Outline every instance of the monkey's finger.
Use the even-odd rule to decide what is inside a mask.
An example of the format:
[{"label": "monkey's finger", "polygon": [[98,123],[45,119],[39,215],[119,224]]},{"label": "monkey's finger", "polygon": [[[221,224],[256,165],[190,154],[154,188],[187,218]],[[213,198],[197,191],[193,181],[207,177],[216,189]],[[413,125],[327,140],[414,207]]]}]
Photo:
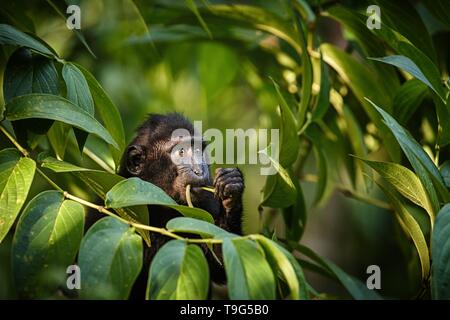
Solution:
[{"label": "monkey's finger", "polygon": [[240,196],[243,190],[243,185],[241,182],[237,182],[235,183],[229,183],[225,185],[223,194],[224,194],[225,197],[235,197]]},{"label": "monkey's finger", "polygon": [[225,191],[227,186],[231,184],[243,184],[241,177],[236,177],[231,176],[233,177],[227,177],[226,179],[222,179],[217,183],[216,187],[220,198],[229,197],[230,195],[230,193],[227,194]]},{"label": "monkey's finger", "polygon": [[226,173],[229,172],[233,171],[233,170],[237,168],[216,168],[215,173],[216,178],[218,176]]},{"label": "monkey's finger", "polygon": [[232,170],[229,170],[225,172],[221,172],[220,175],[216,176],[214,180],[214,185],[215,185],[220,182],[233,177],[237,177],[243,180],[242,173],[236,168],[228,168]]}]

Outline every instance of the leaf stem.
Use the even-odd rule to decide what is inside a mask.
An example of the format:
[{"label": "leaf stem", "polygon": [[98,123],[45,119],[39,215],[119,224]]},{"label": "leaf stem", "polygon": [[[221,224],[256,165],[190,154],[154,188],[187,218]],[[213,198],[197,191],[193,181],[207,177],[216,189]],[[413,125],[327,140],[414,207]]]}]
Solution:
[{"label": "leaf stem", "polygon": [[64,197],[71,200],[75,201],[85,206],[95,209],[100,212],[116,219],[133,227],[140,229],[146,230],[157,233],[176,239],[185,241],[189,243],[198,243],[219,244],[223,242],[219,239],[209,239],[211,238],[203,239],[195,239],[185,238],[164,228],[162,228],[146,225],[141,224],[129,221],[115,214],[104,207],[90,202],[75,196],[67,192],[64,192]]},{"label": "leaf stem", "polygon": [[27,150],[21,146],[9,132],[1,125],[0,126],[0,131],[2,131],[5,135],[14,145],[25,157],[29,157],[30,156]]}]

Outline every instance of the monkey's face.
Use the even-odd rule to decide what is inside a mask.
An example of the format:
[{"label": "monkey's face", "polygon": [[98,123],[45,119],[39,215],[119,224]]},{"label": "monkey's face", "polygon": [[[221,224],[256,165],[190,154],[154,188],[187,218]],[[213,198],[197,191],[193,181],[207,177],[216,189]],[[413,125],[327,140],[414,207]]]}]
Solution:
[{"label": "monkey's face", "polygon": [[212,184],[206,155],[203,153],[204,145],[202,141],[183,137],[179,137],[175,139],[164,140],[154,144],[150,147],[143,145],[130,145],[127,150],[126,155],[126,166],[127,176],[137,176],[156,185],[161,188],[178,203],[182,204],[186,204],[186,187],[191,184],[192,199],[195,203],[197,195],[204,192],[200,187],[207,186]]}]

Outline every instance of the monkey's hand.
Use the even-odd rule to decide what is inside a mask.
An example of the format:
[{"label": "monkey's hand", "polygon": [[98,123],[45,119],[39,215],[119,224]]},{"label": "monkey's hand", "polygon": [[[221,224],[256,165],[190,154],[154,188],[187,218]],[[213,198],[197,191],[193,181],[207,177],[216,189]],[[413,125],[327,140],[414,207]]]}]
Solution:
[{"label": "monkey's hand", "polygon": [[242,203],[242,197],[244,189],[244,180],[241,171],[237,168],[218,168],[215,172],[214,186],[215,192],[215,197],[220,200],[225,213],[224,219],[220,224],[221,226],[229,231],[237,233],[241,233]]}]

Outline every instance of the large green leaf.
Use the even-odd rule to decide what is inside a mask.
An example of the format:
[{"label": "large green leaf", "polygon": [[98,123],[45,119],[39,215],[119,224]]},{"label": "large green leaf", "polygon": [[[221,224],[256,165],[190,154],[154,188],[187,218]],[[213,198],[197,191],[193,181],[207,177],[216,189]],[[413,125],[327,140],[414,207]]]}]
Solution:
[{"label": "large green leaf", "polygon": [[[102,199],[105,199],[107,192],[116,184],[126,179],[116,174],[103,171],[84,168],[74,165],[70,163],[58,160],[43,153],[38,156],[38,161],[42,163],[42,167],[47,168],[58,173],[71,173],[85,183],[87,187],[91,189],[96,195]],[[122,217],[130,221],[147,225],[149,224],[149,215],[147,206],[135,206],[128,208],[116,208],[115,211]],[[138,229],[138,232],[150,246],[150,239],[149,232],[146,230]]]},{"label": "large green leaf", "polygon": [[416,79],[411,79],[402,84],[402,86],[398,90],[394,98],[394,109],[393,111],[396,118],[400,124],[405,124],[410,119],[422,102],[428,93],[427,87],[420,81]]},{"label": "large green leaf", "polygon": [[431,223],[433,223],[435,214],[435,208],[439,208],[439,203],[432,204],[429,199],[427,194],[419,178],[409,169],[399,164],[387,162],[372,161],[361,159],[363,161],[375,170],[399,192],[405,197],[417,205],[420,206],[426,210],[430,217]]},{"label": "large green leaf", "polygon": [[444,95],[439,73],[435,66],[429,59],[424,56],[422,64],[424,65],[421,69],[413,60],[408,57],[401,55],[392,55],[388,56],[379,58],[369,58],[372,60],[378,61],[395,66],[409,73],[414,77],[422,82],[435,92],[442,99],[444,99]]},{"label": "large green leaf", "polygon": [[290,298],[294,300],[303,299],[307,299],[306,292],[306,282],[302,273],[300,275],[300,282],[298,276],[298,275],[294,267],[291,262],[285,254],[291,254],[284,250],[277,244],[271,240],[261,235],[257,235],[253,237],[261,246],[264,249],[266,256],[271,264],[275,274],[279,272],[284,280],[288,286],[290,291]]},{"label": "large green leaf", "polygon": [[381,120],[381,118],[372,105],[365,100],[365,97],[369,97],[372,101],[376,101],[378,105],[382,105],[388,110],[392,110],[392,95],[382,86],[383,80],[377,77],[373,70],[367,65],[361,63],[349,54],[338,48],[330,44],[325,43],[320,46],[324,61],[332,67],[341,76],[345,83],[349,86],[364,108],[365,111],[371,120],[375,124],[379,131],[380,135],[391,158],[394,160],[399,160],[399,152],[398,147],[395,143],[392,135]]},{"label": "large green leaf", "polygon": [[283,217],[285,224],[289,228],[286,228],[286,237],[291,240],[300,240],[301,236],[302,236],[306,226],[307,216],[307,211],[304,197],[302,188],[297,178],[296,180],[293,181],[295,187],[296,193],[296,200],[291,206],[287,207],[282,210]]},{"label": "large green leaf", "polygon": [[189,207],[178,204],[160,188],[153,184],[136,177],[124,180],[118,183],[106,194],[105,201],[106,207],[113,208],[119,208],[140,205],[161,205],[172,208],[185,216],[200,219],[214,224],[214,220],[209,213],[202,209]]},{"label": "large green leaf", "polygon": [[432,204],[437,203],[437,198],[436,191],[439,192],[440,197],[445,201],[449,200],[449,196],[444,184],[443,179],[438,169],[428,155],[418,143],[414,139],[407,130],[400,125],[396,120],[385,111],[380,108],[369,99],[368,100],[381,115],[383,118],[386,124],[390,129],[394,135],[403,151],[410,162],[421,181],[430,198]]},{"label": "large green leaf", "polygon": [[[436,55],[430,33],[412,3],[405,1],[375,0],[374,3],[380,6],[382,24],[381,29],[385,28],[389,28],[400,34],[416,47],[427,55],[432,61],[436,61]],[[409,23],[414,20],[413,24]]]},{"label": "large green leaf", "polygon": [[[93,117],[95,116],[94,103],[87,82],[83,74],[76,66],[71,63],[65,63],[62,69],[62,75],[66,85],[67,89],[67,99],[69,100],[81,108]],[[82,150],[86,141],[88,134],[78,129],[73,129],[76,136],[80,150]]]},{"label": "large green leaf", "polygon": [[[76,202],[64,199],[62,192],[56,191],[45,191],[38,195],[29,202],[19,220],[14,238],[12,252],[12,262],[16,287],[21,297],[32,298],[46,298],[56,293],[58,286],[66,286],[66,270],[69,265],[73,264],[83,235],[84,223],[84,209],[82,205]],[[83,272],[83,276],[88,274]]]},{"label": "large green leaf", "polygon": [[322,54],[321,53],[320,62],[320,90],[316,101],[311,120],[313,121],[317,121],[322,119],[326,113],[328,109],[330,104],[329,100],[330,90],[330,83],[329,72],[328,67],[323,60]]},{"label": "large green leaf", "polygon": [[396,217],[402,227],[411,238],[417,250],[421,265],[422,278],[424,282],[428,279],[430,270],[430,261],[429,252],[426,240],[418,222],[414,218],[406,208],[403,202],[397,195],[395,191],[391,188],[382,185],[378,183],[378,186],[382,189],[385,194],[390,200],[393,206],[395,211]]},{"label": "large green leaf", "polygon": [[298,243],[290,242],[289,244],[296,250],[307,256],[309,258],[320,265],[338,280],[345,288],[351,295],[354,299],[361,300],[377,300],[381,299],[380,295],[374,291],[368,289],[366,285],[359,280],[349,275],[334,263],[326,259],[321,257],[309,248]]},{"label": "large green leaf", "polygon": [[133,284],[139,274],[142,267],[143,251],[142,240],[140,236],[136,234],[134,229],[112,217],[105,217],[96,222],[88,231],[82,241],[78,259],[78,264],[82,272],[82,287],[80,293],[80,297],[84,299],[127,299],[131,290]]},{"label": "large green leaf", "polygon": [[279,164],[278,161],[271,156],[264,150],[260,152],[269,158],[271,163],[273,167],[277,173],[272,175],[267,176],[266,182],[262,194],[262,198],[261,205],[270,207],[279,208],[283,208],[288,207],[296,203],[297,197],[297,191],[291,177],[290,173]]},{"label": "large green leaf", "polygon": [[[3,91],[5,102],[8,103],[15,97],[33,93],[45,93],[57,95],[60,94],[58,74],[56,69],[52,60],[42,56],[33,54],[29,49],[23,47],[16,50],[10,57],[7,64],[4,75]],[[53,121],[45,119],[28,119],[14,122],[13,126],[17,139],[21,142],[27,141],[27,132],[31,131],[38,134],[43,134],[47,132]]]},{"label": "large green leaf", "polygon": [[9,25],[4,24],[0,24],[0,44],[4,44],[22,46],[29,48],[37,52],[47,56],[57,58],[57,55],[46,46],[42,43],[31,36]]},{"label": "large green leaf", "polygon": [[[385,54],[385,47],[383,44],[383,39],[372,32],[367,27],[367,17],[365,12],[361,12],[347,8],[341,4],[337,4],[324,11],[322,14],[338,21],[345,29],[349,30],[352,35],[360,46],[363,51],[363,56],[380,56]],[[399,81],[394,69],[386,65],[381,65],[371,71],[383,80],[380,85],[384,86],[386,91],[393,95],[399,86]]]},{"label": "large green leaf", "polygon": [[299,148],[299,140],[297,132],[298,131],[296,122],[295,117],[286,101],[283,96],[277,83],[273,81],[274,86],[276,90],[280,104],[279,110],[280,114],[280,146],[279,163],[283,166],[288,167],[294,163],[297,157],[297,152]]},{"label": "large green leaf", "polygon": [[115,147],[118,148],[118,144],[114,140],[106,129],[94,118],[86,112],[68,100],[58,96],[46,94],[30,94],[15,98],[11,102],[6,105],[6,118],[12,121],[16,120],[36,118],[45,119],[50,119],[63,122],[74,126],[85,131],[96,135]]},{"label": "large green leaf", "polygon": [[83,74],[74,64],[70,63],[65,63],[62,70],[62,75],[66,84],[67,90],[67,99],[71,101],[80,107],[84,110],[91,115],[94,115],[94,104],[89,88],[88,84]]},{"label": "large green leaf", "polygon": [[185,300],[198,300],[207,298],[209,286],[209,271],[207,262],[202,251],[198,245],[188,245],[185,241],[173,240],[163,246],[154,257],[150,268],[148,281],[146,298],[152,300],[168,299]]},{"label": "large green leaf", "polygon": [[15,220],[27,197],[34,176],[36,164],[31,158],[21,158],[17,150],[13,149],[5,149],[0,152],[0,242],[4,239]]},{"label": "large green leaf", "polygon": [[46,93],[58,95],[59,93],[59,83],[57,71],[52,61],[42,56],[33,56],[29,50],[24,48],[18,48],[11,56],[8,61],[4,74],[3,91],[5,102],[8,103],[15,97],[32,93]]},{"label": "large green leaf", "polygon": [[199,235],[205,238],[218,238],[235,237],[237,236],[211,223],[197,219],[186,217],[176,217],[167,222],[166,227],[169,231],[173,232],[182,233],[190,233]]},{"label": "large green leaf", "polygon": [[450,299],[450,204],[446,204],[438,213],[434,229],[431,237],[432,259],[431,292],[433,299]]},{"label": "large green leaf", "polygon": [[276,285],[274,275],[267,261],[263,251],[258,244],[251,240],[241,238],[233,239],[225,238],[222,247],[228,287],[230,299],[248,300],[259,299],[275,299],[275,293]]},{"label": "large green leaf", "polygon": [[118,145],[118,149],[111,147],[110,148],[116,167],[119,165],[122,154],[125,148],[125,135],[122,120],[119,112],[117,108],[110,98],[92,74],[87,70],[78,64],[74,64],[83,74],[87,82],[94,101],[96,110],[105,127],[111,135]]}]

